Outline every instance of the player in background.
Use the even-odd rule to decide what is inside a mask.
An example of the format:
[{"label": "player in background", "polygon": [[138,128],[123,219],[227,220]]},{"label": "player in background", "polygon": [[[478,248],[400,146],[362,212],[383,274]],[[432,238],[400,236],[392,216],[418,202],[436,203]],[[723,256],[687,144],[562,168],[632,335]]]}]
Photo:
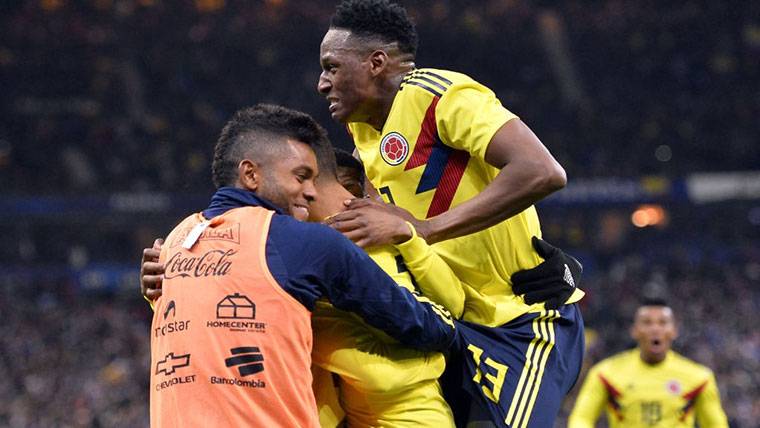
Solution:
[{"label": "player in background", "polygon": [[[468,420],[512,427],[551,426],[563,397],[572,386],[581,367],[583,322],[575,304],[584,294],[574,286],[581,268],[574,259],[534,238],[542,235],[533,203],[566,185],[564,171],[530,129],[518,118],[503,107],[492,91],[463,74],[444,70],[415,68],[417,33],[403,8],[384,0],[345,0],[338,6],[320,48],[321,73],[317,90],[327,98],[332,118],[346,124],[365,169],[366,177],[387,202],[406,210],[406,214],[368,199],[350,201],[348,211],[330,218],[327,222],[363,247],[398,243],[408,238],[398,223],[407,220],[461,278],[466,299],[462,320],[467,328],[458,331],[458,345],[449,368],[461,366],[461,385],[476,399]],[[513,287],[513,279],[530,279],[526,288]],[[525,291],[533,291],[544,298],[520,298]]]},{"label": "player in background", "polygon": [[671,347],[678,334],[672,309],[664,300],[650,299],[643,302],[636,311],[630,335],[639,344],[636,348],[605,359],[592,367],[585,379],[568,422],[570,428],[593,428],[603,409],[606,409],[607,421],[610,427],[659,427],[664,428],[695,427],[695,420],[701,428],[728,428],[727,418],[722,408],[715,379],[711,370],[672,351]]},{"label": "player in background", "polygon": [[166,265],[161,295],[155,303],[151,340],[151,426],[319,426],[310,370],[312,341],[311,312],[319,298],[325,298],[339,308],[357,313],[369,324],[388,333],[406,345],[429,351],[446,349],[453,338],[454,324],[445,310],[399,286],[350,241],[325,226],[302,222],[309,216],[309,206],[316,196],[314,182],[318,169],[313,148],[328,146],[324,130],[307,115],[277,106],[261,105],[240,111],[226,125],[214,150],[213,177],[217,189],[207,210],[187,217],[169,234],[158,261]]}]

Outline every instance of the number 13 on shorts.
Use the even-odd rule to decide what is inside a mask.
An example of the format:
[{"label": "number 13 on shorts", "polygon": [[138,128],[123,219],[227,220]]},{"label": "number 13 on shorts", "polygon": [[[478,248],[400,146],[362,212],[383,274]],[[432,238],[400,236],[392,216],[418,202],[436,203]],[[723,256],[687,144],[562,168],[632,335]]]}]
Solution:
[{"label": "number 13 on shorts", "polygon": [[504,364],[495,361],[488,356],[483,361],[483,349],[469,343],[468,349],[472,354],[476,366],[475,374],[472,380],[477,384],[481,386],[482,391],[484,395],[495,403],[498,403],[505,378],[509,368]]}]

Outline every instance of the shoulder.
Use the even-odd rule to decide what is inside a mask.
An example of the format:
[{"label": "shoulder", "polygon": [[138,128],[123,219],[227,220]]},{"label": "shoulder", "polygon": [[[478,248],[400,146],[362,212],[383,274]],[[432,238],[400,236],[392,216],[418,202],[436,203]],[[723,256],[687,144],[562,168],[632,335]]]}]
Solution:
[{"label": "shoulder", "polygon": [[472,83],[476,81],[473,78],[466,74],[450,70],[431,68],[421,68],[413,71],[408,74],[408,78],[416,78],[421,79],[425,78],[441,82],[449,86]]},{"label": "shoulder", "polygon": [[446,93],[454,91],[459,87],[476,83],[473,79],[464,74],[445,70],[429,68],[422,68],[413,70],[405,75],[399,88],[403,90],[399,93],[409,96],[425,95],[428,96],[443,97]]},{"label": "shoulder", "polygon": [[682,370],[689,372],[692,376],[696,377],[705,378],[712,376],[714,374],[710,368],[673,351],[672,352],[672,360],[673,364],[678,366]]},{"label": "shoulder", "polygon": [[180,244],[187,236],[192,227],[200,221],[200,216],[196,213],[190,215],[177,224],[171,232],[167,235],[165,247],[170,248],[174,247]]},{"label": "shoulder", "polygon": [[325,240],[329,241],[342,240],[343,236],[338,232],[327,226],[317,223],[312,223],[300,221],[288,215],[278,214],[274,214],[271,221],[270,232],[285,235],[304,244],[309,243],[314,240]]},{"label": "shoulder", "polygon": [[288,215],[275,214],[272,218],[270,228],[270,239],[279,246],[285,245],[291,250],[312,255],[336,254],[340,251],[352,251],[355,245],[341,234],[333,229],[322,224],[299,221]]},{"label": "shoulder", "polygon": [[615,354],[600,361],[594,366],[598,371],[605,372],[613,372],[620,369],[621,367],[629,365],[630,363],[638,358],[638,353],[637,349],[631,349]]}]

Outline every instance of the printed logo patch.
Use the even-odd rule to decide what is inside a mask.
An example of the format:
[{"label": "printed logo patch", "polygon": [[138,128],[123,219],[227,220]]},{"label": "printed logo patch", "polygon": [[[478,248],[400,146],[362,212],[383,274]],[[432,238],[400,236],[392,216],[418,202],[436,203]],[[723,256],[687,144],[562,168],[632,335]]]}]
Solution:
[{"label": "printed logo patch", "polygon": [[380,145],[380,150],[381,156],[385,162],[392,166],[400,165],[406,159],[409,152],[409,144],[402,135],[396,132],[391,132],[382,139]]},{"label": "printed logo patch", "polygon": [[667,382],[666,387],[668,391],[669,392],[674,395],[678,395],[681,393],[682,389],[681,384],[676,380],[669,380],[671,381]]}]

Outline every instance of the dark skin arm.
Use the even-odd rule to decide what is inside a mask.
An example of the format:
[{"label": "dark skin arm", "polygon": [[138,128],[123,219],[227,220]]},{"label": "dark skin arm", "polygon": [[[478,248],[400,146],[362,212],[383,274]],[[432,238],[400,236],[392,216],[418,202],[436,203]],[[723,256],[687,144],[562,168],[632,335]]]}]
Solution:
[{"label": "dark skin arm", "polygon": [[[494,225],[521,212],[543,198],[566,185],[566,173],[533,132],[520,119],[512,119],[502,126],[493,137],[485,154],[486,162],[501,170],[492,182],[477,196],[444,213],[426,220],[410,219],[409,213],[396,212],[412,222],[420,235],[430,244],[477,232]],[[374,220],[370,211],[360,199],[348,202],[348,210],[331,218],[328,223],[362,246],[377,246],[402,242],[409,237],[397,233],[400,229],[373,225]]]},{"label": "dark skin arm", "polygon": [[164,266],[158,262],[161,248],[164,240],[159,238],[154,241],[152,248],[144,248],[141,262],[140,279],[141,292],[143,296],[149,300],[154,300],[161,296],[162,292],[161,288],[164,271]]}]

